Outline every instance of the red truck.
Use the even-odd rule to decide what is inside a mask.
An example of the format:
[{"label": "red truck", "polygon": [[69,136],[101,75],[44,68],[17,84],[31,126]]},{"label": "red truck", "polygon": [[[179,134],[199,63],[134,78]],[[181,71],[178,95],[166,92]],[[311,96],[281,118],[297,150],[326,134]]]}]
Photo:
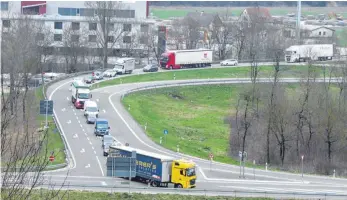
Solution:
[{"label": "red truck", "polygon": [[212,59],[213,51],[208,49],[192,49],[190,50],[178,50],[168,51],[162,54],[160,60],[160,64],[161,68],[170,69],[191,68],[210,66],[211,66],[212,62]]}]

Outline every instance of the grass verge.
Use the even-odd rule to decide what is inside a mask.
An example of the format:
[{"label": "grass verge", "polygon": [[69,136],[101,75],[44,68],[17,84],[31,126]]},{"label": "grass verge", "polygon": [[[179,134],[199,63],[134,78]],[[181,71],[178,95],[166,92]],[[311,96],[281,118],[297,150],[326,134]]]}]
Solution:
[{"label": "grass verge", "polygon": [[[92,88],[98,88],[103,87],[125,83],[144,82],[155,81],[170,80],[174,80],[174,76],[176,80],[197,79],[220,78],[235,78],[250,77],[251,67],[234,67],[230,68],[211,68],[195,70],[177,70],[157,73],[153,73],[143,74],[114,79],[95,84]],[[307,75],[307,66],[281,66],[281,77],[299,77]],[[264,78],[272,76],[273,72],[273,66],[260,66],[259,69],[260,71],[258,76]],[[321,67],[314,67],[314,70],[321,75],[323,71]]]},{"label": "grass verge", "polygon": [[[49,123],[48,122],[49,127],[47,131],[47,145],[46,145],[49,156],[52,151],[54,152],[55,159],[53,162],[49,162],[48,166],[52,165],[61,164],[65,163],[65,155],[66,157],[64,150],[65,149],[63,141],[59,133],[58,129],[53,120],[53,116],[48,116],[47,120]],[[45,115],[41,115],[39,114],[37,118],[38,127],[43,128],[45,125],[45,119],[46,121]],[[36,89],[35,95],[38,100],[39,101],[44,99],[43,92],[43,87],[39,87],[41,88]],[[47,156],[45,152],[46,152],[46,149],[42,149],[42,156]]]},{"label": "grass verge", "polygon": [[[78,191],[68,190],[70,191],[61,191],[54,197],[51,191],[44,189],[38,190],[33,190],[30,196],[30,200],[37,200],[49,198],[54,200],[56,199],[63,200],[67,199],[72,200],[81,200],[79,199],[88,200],[104,200],[117,199],[124,200],[122,199],[143,200],[175,200],[179,199],[192,200],[270,200],[273,198],[266,198],[236,197],[231,197],[215,196],[217,197],[209,196],[197,196],[189,195],[167,194],[150,194],[130,193],[132,194],[124,193],[116,193],[100,192]],[[6,195],[6,190],[2,189],[2,196]]]},{"label": "grass verge", "polygon": [[[238,164],[238,161],[233,159],[228,155],[229,149],[229,145],[230,125],[227,120],[229,116],[235,113],[234,106],[237,100],[237,94],[243,89],[243,85],[207,85],[203,86],[188,86],[156,89],[131,93],[122,100],[125,106],[131,105],[130,113],[139,124],[143,125],[147,123],[147,127],[146,134],[155,142],[159,144],[162,136],[162,145],[171,150],[175,151],[179,144],[180,152],[205,159],[208,159],[209,152],[213,152],[215,162],[216,161],[233,164]],[[168,129],[168,135],[164,139],[163,130]]]}]

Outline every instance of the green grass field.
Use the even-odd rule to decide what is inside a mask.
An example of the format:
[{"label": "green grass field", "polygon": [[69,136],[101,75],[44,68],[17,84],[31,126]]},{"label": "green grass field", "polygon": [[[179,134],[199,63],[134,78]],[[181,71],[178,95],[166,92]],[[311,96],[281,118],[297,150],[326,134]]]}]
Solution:
[{"label": "green grass field", "polygon": [[[54,123],[52,116],[48,116],[47,120],[49,123],[49,128],[47,134],[47,147],[48,157],[50,154],[50,152],[54,151],[55,160],[53,162],[49,162],[49,165],[53,165],[65,163],[65,158],[66,156],[64,150],[64,144],[56,126]],[[45,116],[43,115],[38,115],[37,119],[38,127],[43,128],[45,125]],[[42,91],[42,87],[41,87],[37,89],[35,94],[38,101],[44,99]],[[43,149],[42,156],[46,156],[48,161],[48,158],[46,154],[46,149]]]},{"label": "green grass field", "polygon": [[[196,70],[178,70],[170,71],[159,73],[152,73],[136,75],[127,77],[110,80],[106,81],[93,85],[93,88],[98,88],[107,86],[127,83],[144,82],[155,81],[170,80],[174,80],[174,75],[177,80],[196,79],[221,78],[235,78],[250,77],[251,67],[236,67],[234,68],[211,68]],[[281,66],[280,77],[296,77],[298,78],[307,74],[307,66]],[[273,73],[273,66],[260,66],[260,70],[259,77],[271,77]],[[320,73],[322,75],[322,67],[316,67],[317,73]]]},{"label": "green grass field", "polygon": [[[243,83],[239,85],[217,85],[191,86],[164,88],[150,90],[131,93],[123,99],[124,107],[130,105],[131,108],[130,113],[139,124],[143,125],[147,123],[147,128],[146,133],[155,143],[160,144],[160,137],[164,137],[163,132],[165,128],[169,132],[166,139],[162,138],[162,145],[166,148],[176,151],[177,144],[179,146],[180,152],[202,158],[207,159],[210,152],[212,152],[216,161],[233,164],[237,164],[239,160],[234,160],[228,155],[229,149],[229,139],[231,127],[230,124],[226,123],[227,119],[235,114],[235,107],[237,99],[237,95],[246,88]],[[290,91],[296,87],[288,87]]]},{"label": "green grass field", "polygon": [[[130,193],[132,194],[124,193],[117,193],[99,192],[79,191],[75,191],[71,190],[67,191],[62,190],[55,196],[52,195],[53,192],[45,189],[41,189],[37,190],[33,190],[30,196],[30,200],[52,199],[53,200],[82,200],[80,199],[87,200],[124,200],[128,199],[135,200],[175,200],[179,199],[190,200],[270,200],[273,198],[266,198],[236,197],[226,197],[220,196],[216,197],[206,196],[181,195],[173,194],[148,194]],[[1,196],[5,198],[6,190],[2,189]]]},{"label": "green grass field", "polygon": [[[160,19],[168,19],[172,17],[182,17],[186,16],[190,12],[199,12],[203,11],[207,13],[217,13],[221,14],[226,12],[231,13],[232,16],[239,16],[245,8],[239,7],[222,8],[218,7],[170,7],[166,8],[160,7],[151,7],[149,12]],[[307,16],[305,15],[310,15],[327,14],[333,11],[344,16],[344,18],[347,18],[347,10],[336,10],[336,8],[309,8],[302,7],[302,15]],[[269,7],[271,15],[286,15],[289,13],[297,12],[295,7],[279,8],[281,7]]]}]

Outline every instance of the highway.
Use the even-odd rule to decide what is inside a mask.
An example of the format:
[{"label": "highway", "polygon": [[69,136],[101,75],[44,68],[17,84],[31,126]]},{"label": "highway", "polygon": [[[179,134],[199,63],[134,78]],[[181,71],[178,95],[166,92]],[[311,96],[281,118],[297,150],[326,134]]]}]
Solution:
[{"label": "highway", "polygon": [[[343,179],[320,176],[306,175],[302,178],[300,174],[294,174],[283,172],[277,172],[246,168],[245,179],[239,179],[239,167],[215,162],[212,163],[212,168],[210,168],[210,161],[184,155],[165,149],[151,141],[144,132],[141,125],[137,124],[122,105],[120,101],[124,92],[139,87],[149,86],[157,84],[170,84],[185,83],[195,81],[195,84],[206,84],[207,80],[181,80],[179,81],[165,81],[125,84],[113,86],[97,89],[92,91],[93,97],[92,99],[97,102],[100,108],[100,117],[108,119],[110,123],[111,133],[117,142],[121,144],[129,143],[131,147],[168,155],[173,157],[190,159],[197,163],[198,167],[198,179],[196,192],[203,190],[205,194],[210,195],[216,194],[218,190],[221,195],[236,195],[230,191],[240,191],[247,196],[247,192],[282,192],[281,196],[288,196],[288,193],[304,193],[312,197],[317,197],[316,193],[332,195],[346,195],[344,196],[335,196],[330,198],[347,199],[347,179]],[[110,187],[117,188],[127,188],[126,180],[122,179],[105,177],[106,169],[106,158],[102,155],[101,139],[94,136],[93,131],[93,125],[86,124],[85,119],[81,110],[77,110],[72,106],[69,86],[72,80],[68,79],[52,84],[47,91],[47,96],[54,101],[54,109],[55,115],[64,136],[67,142],[70,155],[70,166],[64,169],[49,172],[45,172],[45,183],[50,182],[58,185],[64,182],[71,188],[87,188],[93,190],[108,190],[109,192]],[[218,79],[222,82],[235,83],[246,83],[251,81],[245,79]],[[146,184],[135,182],[131,182],[132,190],[141,191],[139,188],[147,188]],[[160,188],[151,188],[150,192],[162,192],[167,190]],[[286,79],[285,82],[296,82],[301,81],[298,79]],[[133,74],[142,73],[140,69],[136,69]],[[261,79],[261,81],[267,82],[270,79]],[[209,84],[216,84],[216,82]]]}]

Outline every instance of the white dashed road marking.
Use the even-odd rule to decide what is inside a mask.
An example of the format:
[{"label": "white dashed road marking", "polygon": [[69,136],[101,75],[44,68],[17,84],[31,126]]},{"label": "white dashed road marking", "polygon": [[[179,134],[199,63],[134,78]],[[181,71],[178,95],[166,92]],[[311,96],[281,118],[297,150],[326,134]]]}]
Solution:
[{"label": "white dashed road marking", "polygon": [[89,141],[90,145],[92,145],[92,143],[93,142]]},{"label": "white dashed road marking", "polygon": [[93,151],[94,149],[94,147],[92,146]]},{"label": "white dashed road marking", "polygon": [[87,138],[88,142],[90,140],[88,136]]},{"label": "white dashed road marking", "polygon": [[85,152],[84,148],[82,148],[80,152],[83,153]]},{"label": "white dashed road marking", "polygon": [[101,183],[103,186],[107,186],[106,182],[102,181]]},{"label": "white dashed road marking", "polygon": [[96,151],[93,152],[96,154]]},{"label": "white dashed road marking", "polygon": [[80,124],[81,129],[82,128],[82,124]]},{"label": "white dashed road marking", "polygon": [[89,168],[90,166],[90,164],[89,164],[85,166],[85,168]]},{"label": "white dashed road marking", "polygon": [[67,121],[68,124],[72,123],[71,122],[71,120]]}]

